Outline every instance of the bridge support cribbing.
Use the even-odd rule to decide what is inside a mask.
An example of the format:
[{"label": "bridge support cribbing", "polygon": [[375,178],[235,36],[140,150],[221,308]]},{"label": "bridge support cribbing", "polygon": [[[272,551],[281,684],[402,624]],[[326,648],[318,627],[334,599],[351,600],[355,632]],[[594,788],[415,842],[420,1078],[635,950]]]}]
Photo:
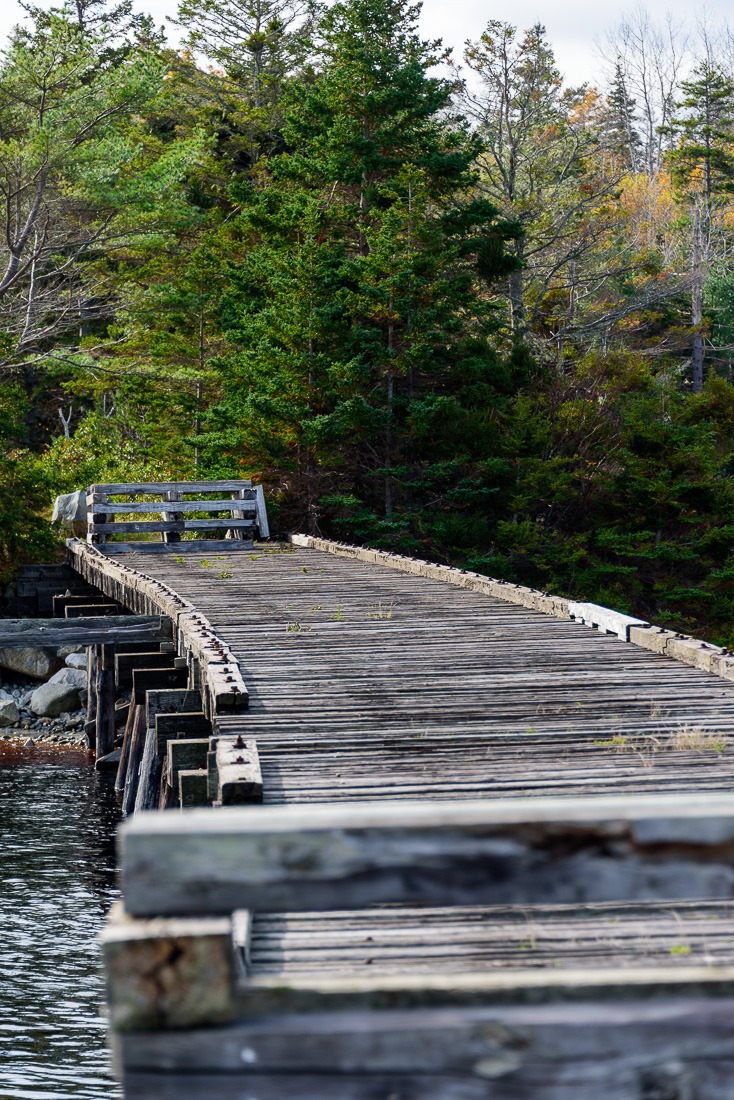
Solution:
[{"label": "bridge support cribbing", "polygon": [[663,628],[634,617],[589,602],[577,602],[532,588],[495,579],[477,573],[390,552],[367,548],[303,534],[295,534],[290,537],[291,544],[439,581],[491,596],[556,618],[580,622],[640,647],[729,680],[734,680],[734,655],[727,649],[699,639]]},{"label": "bridge support cribbing", "polygon": [[100,589],[108,596],[138,615],[166,615],[172,620],[174,641],[178,655],[186,660],[191,688],[201,692],[204,710],[208,717],[218,714],[236,712],[248,708],[248,693],[237,662],[229,647],[218,638],[206,617],[189,601],[183,598],[169,586],[77,539],[69,539],[67,543],[69,563],[86,580]]},{"label": "bridge support cribbing", "polygon": [[[169,626],[170,642],[163,643],[157,653],[148,646],[93,645],[88,648],[88,743],[97,750],[98,766],[114,771],[124,814],[182,804],[205,804],[216,800],[257,801],[263,793],[256,747],[243,743],[235,750],[216,736],[218,716],[239,714],[248,708],[248,693],[235,657],[213,630],[207,618],[169,586],[79,540],[67,541],[69,561],[75,570],[117,604],[139,615],[156,615]],[[131,699],[125,714],[125,729],[119,749],[115,750],[115,696],[121,687],[132,687]]]}]

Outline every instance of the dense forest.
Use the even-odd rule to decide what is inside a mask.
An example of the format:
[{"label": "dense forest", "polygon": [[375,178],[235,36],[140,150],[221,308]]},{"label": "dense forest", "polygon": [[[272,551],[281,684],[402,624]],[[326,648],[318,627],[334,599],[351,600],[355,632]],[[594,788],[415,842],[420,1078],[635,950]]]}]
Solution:
[{"label": "dense forest", "polygon": [[46,519],[55,494],[104,480],[250,477],[265,484],[276,525],[404,551],[608,605],[734,645],[734,51],[728,29],[659,27],[641,10],[608,33],[597,86],[565,86],[542,25],[525,30],[494,20],[459,59],[419,35],[419,5],[400,0],[181,0],[177,18],[185,48],[173,51],[150,18],[133,15],[128,1],[79,0],[49,12],[29,5],[0,63],[0,434],[0,575],[7,581],[18,562],[59,552]]}]

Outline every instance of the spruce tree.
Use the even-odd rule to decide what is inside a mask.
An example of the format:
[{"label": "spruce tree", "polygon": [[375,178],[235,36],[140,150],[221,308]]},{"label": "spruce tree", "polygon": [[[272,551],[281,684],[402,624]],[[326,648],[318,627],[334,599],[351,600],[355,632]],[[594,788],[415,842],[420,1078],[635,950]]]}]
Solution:
[{"label": "spruce tree", "polygon": [[246,468],[268,471],[289,487],[301,521],[316,529],[323,514],[339,517],[352,535],[397,539],[416,538],[426,502],[451,509],[461,493],[482,492],[467,471],[486,431],[487,410],[508,382],[507,369],[491,350],[492,308],[487,299],[487,283],[512,267],[502,248],[507,231],[488,202],[469,197],[476,146],[462,122],[450,115],[451,83],[429,74],[438,59],[438,44],[422,41],[416,30],[419,7],[404,0],[357,0],[333,6],[322,21],[324,67],[309,80],[294,82],[286,93],[284,136],[290,151],[275,159],[262,186],[242,189],[243,228],[250,235],[252,250],[235,275],[236,288],[225,300],[225,325],[241,349],[222,364],[226,398],[213,418],[210,443],[243,454]]},{"label": "spruce tree", "polygon": [[614,76],[606,102],[607,107],[602,136],[602,141],[605,146],[620,156],[626,169],[633,173],[640,171],[642,166],[642,141],[638,131],[637,104],[628,91],[625,75],[621,62],[617,60]]}]

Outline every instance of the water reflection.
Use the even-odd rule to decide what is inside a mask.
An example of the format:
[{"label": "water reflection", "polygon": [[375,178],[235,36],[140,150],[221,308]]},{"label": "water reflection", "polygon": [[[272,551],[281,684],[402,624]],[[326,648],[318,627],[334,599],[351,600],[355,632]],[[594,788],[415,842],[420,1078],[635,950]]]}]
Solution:
[{"label": "water reflection", "polygon": [[14,749],[0,742],[0,1042],[0,1100],[99,1100],[122,1096],[111,1075],[103,1013],[104,985],[96,935],[116,891],[113,834],[116,819],[115,798],[107,782],[101,781],[82,752]]}]

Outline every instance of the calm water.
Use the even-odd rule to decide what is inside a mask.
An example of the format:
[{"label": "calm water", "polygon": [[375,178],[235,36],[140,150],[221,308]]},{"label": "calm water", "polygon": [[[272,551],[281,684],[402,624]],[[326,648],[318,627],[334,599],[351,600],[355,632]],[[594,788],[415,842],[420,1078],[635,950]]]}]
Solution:
[{"label": "calm water", "polygon": [[114,797],[107,784],[98,779],[85,754],[73,751],[11,750],[0,741],[0,1034],[0,1100],[107,1100],[121,1095],[111,1073],[103,1014],[104,990],[101,963],[95,938],[115,893],[113,832],[116,821]]}]

